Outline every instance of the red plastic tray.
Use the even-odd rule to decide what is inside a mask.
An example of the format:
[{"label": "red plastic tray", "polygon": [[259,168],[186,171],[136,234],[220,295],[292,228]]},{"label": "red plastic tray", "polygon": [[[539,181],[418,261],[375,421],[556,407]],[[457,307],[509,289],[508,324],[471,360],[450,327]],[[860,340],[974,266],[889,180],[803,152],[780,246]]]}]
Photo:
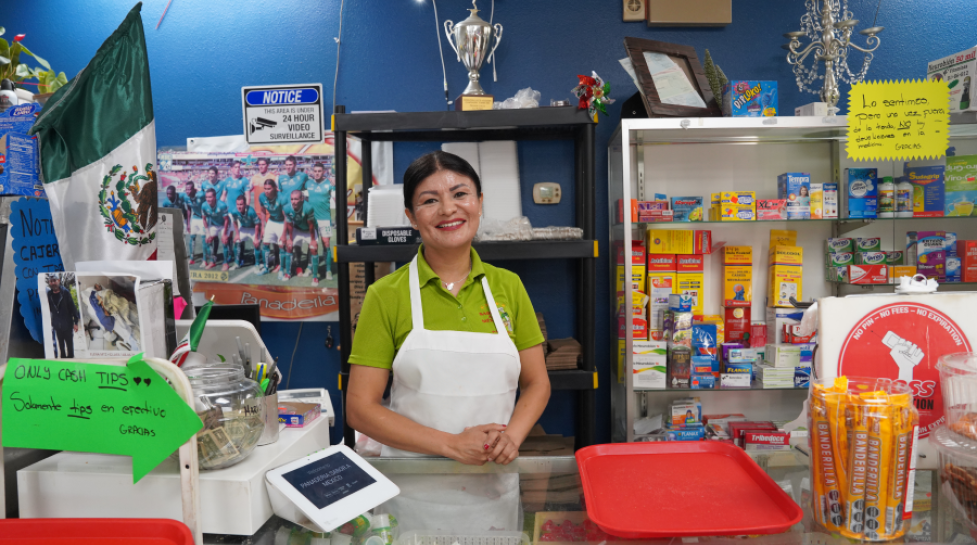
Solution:
[{"label": "red plastic tray", "polygon": [[0,544],[39,545],[193,545],[192,534],[186,525],[179,521],[167,519],[9,519],[0,521]]},{"label": "red plastic tray", "polygon": [[763,534],[783,533],[802,519],[802,510],[743,450],[732,445],[710,441],[664,442],[597,445],[581,449],[576,454],[588,515],[607,534],[627,538],[657,538],[664,537]]}]

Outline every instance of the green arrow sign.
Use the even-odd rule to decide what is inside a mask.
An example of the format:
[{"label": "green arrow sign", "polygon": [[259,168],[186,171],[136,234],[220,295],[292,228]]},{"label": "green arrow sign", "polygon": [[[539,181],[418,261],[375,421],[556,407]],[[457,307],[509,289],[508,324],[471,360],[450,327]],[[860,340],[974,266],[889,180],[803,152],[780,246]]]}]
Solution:
[{"label": "green arrow sign", "polygon": [[66,361],[13,358],[9,360],[2,387],[2,443],[4,447],[18,447],[128,455],[133,457],[133,483],[137,482],[183,444],[203,426],[199,417],[159,375],[140,359],[132,358],[127,367]]}]

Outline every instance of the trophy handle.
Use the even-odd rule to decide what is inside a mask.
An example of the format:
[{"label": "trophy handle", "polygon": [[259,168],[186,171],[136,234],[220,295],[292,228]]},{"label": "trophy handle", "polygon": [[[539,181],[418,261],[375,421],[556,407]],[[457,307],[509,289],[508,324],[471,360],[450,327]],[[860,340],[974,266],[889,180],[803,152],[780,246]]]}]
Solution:
[{"label": "trophy handle", "polygon": [[453,35],[454,25],[453,21],[449,20],[444,20],[444,26],[447,38],[448,43],[456,53],[457,59],[460,63],[460,53],[456,45],[453,40]]},{"label": "trophy handle", "polygon": [[498,23],[494,25],[495,33],[495,42],[491,52],[488,58],[488,62],[492,62],[494,58],[494,53],[500,42],[502,35],[503,29],[502,25]]}]

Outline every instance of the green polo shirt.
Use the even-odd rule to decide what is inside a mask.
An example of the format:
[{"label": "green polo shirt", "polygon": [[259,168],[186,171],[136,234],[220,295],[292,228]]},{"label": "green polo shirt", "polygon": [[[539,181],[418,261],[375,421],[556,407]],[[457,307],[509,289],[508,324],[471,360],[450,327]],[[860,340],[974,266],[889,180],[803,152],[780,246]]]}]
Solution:
[{"label": "green polo shirt", "polygon": [[[541,344],[544,340],[530,299],[520,279],[515,273],[483,263],[475,250],[471,250],[472,268],[471,273],[456,297],[444,288],[439,278],[424,259],[422,247],[418,254],[418,271],[425,326],[427,330],[496,333],[495,325],[489,310],[481,281],[482,276],[487,278],[502,319],[516,347],[519,351]],[[370,286],[366,294],[357,324],[349,363],[391,370],[393,360],[412,328],[411,308],[409,290],[409,263]]]}]

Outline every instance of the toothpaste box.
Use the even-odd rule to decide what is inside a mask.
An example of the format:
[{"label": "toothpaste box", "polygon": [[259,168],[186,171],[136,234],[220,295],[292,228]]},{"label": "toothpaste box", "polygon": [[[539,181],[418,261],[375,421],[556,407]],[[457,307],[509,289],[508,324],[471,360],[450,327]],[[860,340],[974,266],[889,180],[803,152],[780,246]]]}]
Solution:
[{"label": "toothpaste box", "polygon": [[839,253],[852,253],[856,251],[855,246],[855,239],[849,238],[830,238],[826,240],[826,251],[828,254]]},{"label": "toothpaste box", "polygon": [[952,113],[977,110],[977,100],[971,100],[974,91],[971,83],[977,80],[977,46],[946,57],[932,61],[927,64],[927,79],[946,82],[950,93],[949,110]]},{"label": "toothpaste box", "polygon": [[965,156],[951,156],[946,158],[945,173],[945,204],[944,215],[957,217],[977,215],[974,210],[977,199],[977,155],[967,155]]},{"label": "toothpaste box", "polygon": [[723,87],[723,115],[727,117],[768,117],[777,116],[778,100],[778,83],[774,81],[744,80],[734,80],[726,83]]},{"label": "toothpaste box", "polygon": [[810,208],[811,214],[811,219],[823,219],[823,183],[819,182],[811,182]]},{"label": "toothpaste box", "polygon": [[855,254],[848,252],[843,253],[829,253],[825,255],[826,266],[831,267],[840,267],[849,265],[855,263],[854,256]]},{"label": "toothpaste box", "polygon": [[881,238],[877,237],[860,237],[855,239],[855,251],[859,252],[881,251]]},{"label": "toothpaste box", "polygon": [[877,175],[877,169],[871,168],[846,168],[848,183],[848,218],[877,218],[877,196],[878,192]]},{"label": "toothpaste box", "polygon": [[961,282],[962,275],[961,274],[961,258],[954,256],[946,256],[946,282]]},{"label": "toothpaste box", "polygon": [[809,173],[786,173],[778,176],[778,199],[786,199],[787,215],[787,219],[810,219],[811,215],[810,204],[811,178]]},{"label": "toothpaste box", "polygon": [[701,196],[691,197],[672,197],[671,202],[673,214],[673,221],[678,222],[699,222],[703,221],[703,199]]},{"label": "toothpaste box", "polygon": [[784,199],[758,199],[756,204],[757,216],[757,221],[781,221],[787,219],[787,201]]},{"label": "toothpaste box", "polygon": [[913,217],[943,217],[945,208],[945,169],[944,165],[918,166],[912,166],[906,162],[905,175],[913,186]]},{"label": "toothpaste box", "polygon": [[754,221],[756,218],[756,205],[755,192],[749,191],[738,191],[734,192],[720,192],[720,221]]},{"label": "toothpaste box", "polygon": [[860,252],[854,254],[854,264],[863,265],[886,264],[886,252],[872,251]]},{"label": "toothpaste box", "polygon": [[853,284],[888,284],[888,268],[883,262],[882,264],[866,265],[850,265],[848,268],[848,283]]},{"label": "toothpaste box", "polygon": [[838,218],[839,204],[839,193],[838,184],[833,182],[831,182],[822,184],[823,190],[823,194],[822,198],[823,202],[823,219]]}]

